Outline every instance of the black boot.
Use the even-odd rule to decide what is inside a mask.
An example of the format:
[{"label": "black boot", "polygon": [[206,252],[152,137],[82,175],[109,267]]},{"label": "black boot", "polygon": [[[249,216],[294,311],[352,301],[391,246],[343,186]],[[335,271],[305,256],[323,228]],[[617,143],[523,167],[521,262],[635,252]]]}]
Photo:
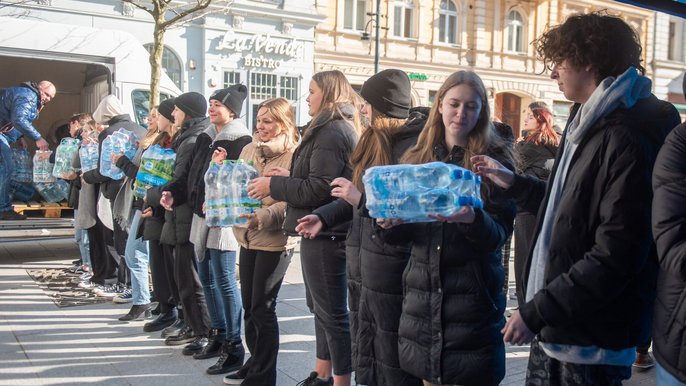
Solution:
[{"label": "black boot", "polygon": [[220,355],[222,345],[224,341],[225,330],[221,329],[211,329],[208,339],[209,341],[207,345],[203,348],[201,352],[195,353],[193,356],[194,359],[206,359],[216,357]]},{"label": "black boot", "polygon": [[190,326],[186,324],[183,328],[178,335],[170,336],[165,339],[165,344],[170,346],[187,344],[190,343],[196,339],[196,335],[195,334]]},{"label": "black boot", "polygon": [[144,332],[150,332],[162,330],[174,324],[177,320],[177,311],[173,308],[165,314],[160,314],[157,318],[152,321],[145,324],[143,328]]},{"label": "black boot", "polygon": [[165,338],[178,335],[185,326],[185,323],[183,319],[179,318],[174,323],[167,327],[162,330],[161,337]]},{"label": "black boot", "polygon": [[133,305],[128,313],[121,317],[117,320],[123,321],[142,320],[151,317],[150,308],[150,303],[142,305]]},{"label": "black boot", "polygon": [[222,345],[221,354],[216,364],[207,369],[207,374],[223,374],[238,370],[242,367],[245,352],[241,341],[237,342],[226,342]]},{"label": "black boot", "polygon": [[190,356],[200,352],[208,345],[208,340],[207,336],[197,335],[193,341],[183,348],[182,353],[184,355]]}]

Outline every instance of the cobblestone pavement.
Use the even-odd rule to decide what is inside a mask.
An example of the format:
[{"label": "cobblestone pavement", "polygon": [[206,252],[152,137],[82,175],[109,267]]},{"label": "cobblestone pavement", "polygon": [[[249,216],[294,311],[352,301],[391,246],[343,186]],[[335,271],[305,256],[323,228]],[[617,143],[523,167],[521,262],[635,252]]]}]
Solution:
[{"label": "cobblestone pavement", "polygon": [[[96,383],[106,385],[217,385],[222,383],[222,377],[207,375],[204,370],[214,363],[213,359],[200,361],[181,355],[181,347],[166,347],[158,333],[142,333],[142,321],[130,323],[119,322],[116,318],[128,312],[129,305],[117,305],[110,303],[58,309],[27,275],[26,268],[65,267],[78,256],[78,250],[72,240],[54,240],[7,242],[0,241],[0,385],[75,385]],[[313,316],[306,309],[299,257],[296,253],[286,276],[277,307],[281,333],[278,368],[278,385],[291,386],[309,374],[314,356]],[[502,385],[522,385],[524,380],[529,347],[507,346],[507,373]],[[625,385],[655,385],[655,371],[651,370],[643,373],[636,373]]]}]

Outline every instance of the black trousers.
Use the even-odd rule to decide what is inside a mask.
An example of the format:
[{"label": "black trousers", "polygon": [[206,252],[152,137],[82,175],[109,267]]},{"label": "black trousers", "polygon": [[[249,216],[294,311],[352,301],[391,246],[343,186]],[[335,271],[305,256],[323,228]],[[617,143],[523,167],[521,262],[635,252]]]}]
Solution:
[{"label": "black trousers", "polygon": [[114,277],[117,273],[118,264],[117,259],[118,255],[114,249],[113,240],[113,232],[102,223],[96,215],[96,224],[92,227],[87,229],[89,239],[91,255],[91,267],[93,274],[91,282],[101,285],[105,284],[105,280]]},{"label": "black trousers", "polygon": [[239,257],[241,290],[244,311],[245,329],[245,340],[251,355],[247,365],[249,370],[241,385],[246,386],[268,386],[276,384],[277,373],[276,369],[279,344],[279,332],[277,318],[275,309],[277,296],[287,269],[292,257],[293,249],[281,252],[270,252],[241,248]]},{"label": "black trousers", "polygon": [[347,291],[345,242],[343,238],[334,240],[322,237],[313,239],[302,238],[300,251],[303,274],[305,284],[307,305],[315,316],[316,356],[322,360],[331,360],[334,375],[344,375],[352,372],[351,345],[349,318],[347,303]]},{"label": "black trousers", "polygon": [[194,249],[192,243],[184,243],[173,246],[173,271],[178,290],[179,298],[184,310],[184,318],[186,322],[193,330],[196,335],[208,335],[210,323],[204,292],[198,275]]},{"label": "black trousers", "polygon": [[532,247],[532,240],[536,224],[536,216],[527,212],[518,212],[515,222],[514,231],[515,252],[514,257],[514,267],[516,291],[518,304],[521,305],[525,303],[525,293],[523,292],[524,284],[523,282],[524,270],[529,253]]},{"label": "black trousers", "polygon": [[174,291],[176,284],[169,281],[170,276],[173,280],[173,275],[168,275],[168,271],[172,271],[172,256],[170,253],[168,261],[165,255],[163,246],[159,242],[159,240],[148,240],[149,257],[153,288],[155,293],[155,296],[159,303],[161,313],[168,313],[178,302],[178,291]]}]

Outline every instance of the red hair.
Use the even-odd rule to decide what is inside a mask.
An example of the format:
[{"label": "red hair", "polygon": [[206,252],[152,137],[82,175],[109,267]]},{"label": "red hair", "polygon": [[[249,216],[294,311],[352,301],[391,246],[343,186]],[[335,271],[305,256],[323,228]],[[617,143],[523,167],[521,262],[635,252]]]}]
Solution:
[{"label": "red hair", "polygon": [[537,123],[537,129],[528,133],[524,140],[539,145],[551,145],[558,146],[560,141],[560,136],[555,131],[553,127],[553,114],[545,107],[540,106],[531,108],[532,114]]}]

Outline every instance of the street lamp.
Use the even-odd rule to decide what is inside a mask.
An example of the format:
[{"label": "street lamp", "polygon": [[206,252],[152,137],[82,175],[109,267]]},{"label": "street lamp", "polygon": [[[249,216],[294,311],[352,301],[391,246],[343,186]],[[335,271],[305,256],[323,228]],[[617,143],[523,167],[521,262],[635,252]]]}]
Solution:
[{"label": "street lamp", "polygon": [[[361,36],[361,40],[366,41],[370,40],[370,33],[366,31],[373,22],[375,31],[375,45],[374,68],[374,74],[378,73],[379,69],[379,61],[380,39],[380,4],[381,0],[376,0],[376,12],[372,13],[368,11],[367,16],[374,16],[376,19],[370,19],[366,24]],[[384,29],[388,29],[385,26]]]}]

